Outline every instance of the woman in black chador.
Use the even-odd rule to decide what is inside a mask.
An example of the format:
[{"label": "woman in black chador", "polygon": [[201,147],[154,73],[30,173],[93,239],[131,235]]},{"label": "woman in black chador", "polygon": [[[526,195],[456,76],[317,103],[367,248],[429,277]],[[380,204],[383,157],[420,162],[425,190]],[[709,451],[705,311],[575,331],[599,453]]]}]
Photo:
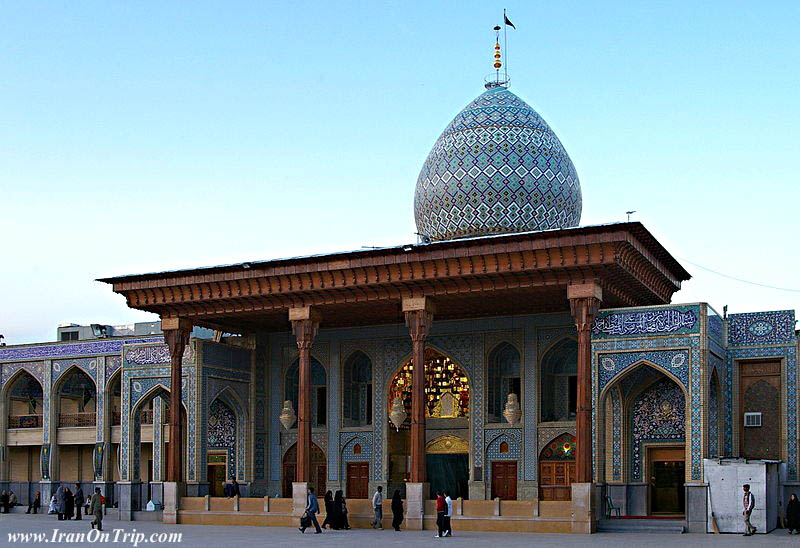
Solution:
[{"label": "woman in black chador", "polygon": [[396,489],[393,495],[391,504],[391,508],[393,515],[392,527],[393,527],[395,531],[400,531],[400,525],[403,520],[403,505],[399,489]]},{"label": "woman in black chador", "polygon": [[74,496],[69,488],[65,488],[65,519],[70,520],[74,515]]},{"label": "woman in black chador", "polygon": [[794,530],[800,535],[800,502],[794,492],[791,496],[786,508],[786,527],[790,535]]},{"label": "woman in black chador", "polygon": [[333,523],[334,517],[334,506],[332,494],[332,491],[328,490],[324,496],[324,501],[326,516],[321,526],[324,530],[328,525],[328,528],[331,528]]},{"label": "woman in black chador", "polygon": [[334,521],[332,527],[335,529],[342,529],[349,530],[350,528],[348,518],[348,512],[346,502],[342,490],[337,490],[334,499]]}]

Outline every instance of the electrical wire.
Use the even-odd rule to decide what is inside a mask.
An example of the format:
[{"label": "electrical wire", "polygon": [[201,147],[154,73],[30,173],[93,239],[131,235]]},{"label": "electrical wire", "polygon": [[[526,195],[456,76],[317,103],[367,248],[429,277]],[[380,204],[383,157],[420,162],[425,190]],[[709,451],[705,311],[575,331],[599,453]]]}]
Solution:
[{"label": "electrical wire", "polygon": [[743,279],[729,275],[723,273],[706,267],[684,258],[678,257],[679,259],[696,267],[709,272],[732,280],[751,285],[787,292],[800,293],[800,289],[787,288],[770,285]]}]

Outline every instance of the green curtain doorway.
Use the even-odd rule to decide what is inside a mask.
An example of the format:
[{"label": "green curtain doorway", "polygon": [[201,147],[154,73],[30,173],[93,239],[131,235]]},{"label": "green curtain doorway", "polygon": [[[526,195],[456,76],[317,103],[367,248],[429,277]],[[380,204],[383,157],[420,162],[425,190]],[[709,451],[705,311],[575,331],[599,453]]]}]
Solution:
[{"label": "green curtain doorway", "polygon": [[468,500],[469,462],[468,454],[428,454],[426,457],[427,477],[431,490],[430,498],[435,499],[437,491],[449,491],[452,500],[461,497]]}]

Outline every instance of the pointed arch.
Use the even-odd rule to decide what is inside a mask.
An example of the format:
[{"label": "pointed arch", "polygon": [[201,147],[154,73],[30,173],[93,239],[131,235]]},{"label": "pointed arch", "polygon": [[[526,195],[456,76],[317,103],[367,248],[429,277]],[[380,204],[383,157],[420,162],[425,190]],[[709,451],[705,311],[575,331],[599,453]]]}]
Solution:
[{"label": "pointed arch", "polygon": [[539,375],[540,415],[542,422],[563,421],[574,421],[577,408],[577,360],[578,344],[576,338],[566,335],[553,342],[542,355]]},{"label": "pointed arch", "polygon": [[[432,374],[428,374],[428,367],[433,363],[440,367],[444,367],[450,373],[447,377],[449,391],[455,395],[459,415],[470,419],[472,412],[472,404],[471,389],[473,385],[469,371],[446,353],[435,346],[426,344],[425,350],[426,386],[433,385]],[[386,388],[388,395],[386,399],[387,412],[390,408],[395,398],[402,394],[406,409],[406,413],[410,418],[411,408],[411,378],[413,367],[411,355],[407,354],[405,359],[401,363],[386,379]],[[433,398],[426,407],[427,416],[433,416],[438,398]]]},{"label": "pointed arch", "polygon": [[372,423],[373,391],[373,366],[371,358],[364,352],[360,350],[354,350],[342,364],[342,381],[341,385],[342,397],[342,426],[349,427],[367,426]]},{"label": "pointed arch", "polygon": [[[42,428],[44,416],[44,387],[38,378],[24,367],[20,367],[9,378],[4,385],[0,396],[5,404],[5,417],[0,417],[0,424],[3,424],[3,428]],[[15,397],[14,391],[18,388],[17,384],[25,380],[28,394],[20,397],[20,401],[12,402]]]},{"label": "pointed arch", "polygon": [[[671,372],[646,359],[642,359],[627,367],[611,379],[601,390],[596,401],[596,424],[594,446],[596,457],[595,479],[606,479],[607,455],[611,458],[612,472],[616,475],[615,466],[619,466],[619,477],[615,477],[614,481],[629,481],[633,469],[631,441],[631,423],[632,419],[631,410],[633,403],[641,394],[660,380],[667,378],[679,387],[683,398],[685,418],[690,416],[690,398],[683,382]],[[609,416],[607,412],[609,398],[613,390],[619,390],[620,401],[619,442],[612,437],[610,446],[607,442],[607,428],[613,433],[614,424],[608,426],[608,421],[614,419],[613,414]],[[654,374],[642,382],[637,382],[636,376],[640,374],[644,367]],[[627,393],[623,388],[632,381],[634,384]],[[686,451],[688,459],[689,450],[687,445]],[[608,455],[609,447],[612,455]],[[620,453],[615,457],[617,449]],[[618,458],[618,462],[612,459]]]},{"label": "pointed arch", "polygon": [[[240,397],[230,386],[224,386],[210,400],[208,414],[208,427],[211,427],[211,415],[214,403],[218,401],[230,409],[233,414],[233,421],[234,435],[233,444],[228,449],[228,468],[226,475],[227,479],[235,478],[244,481],[245,453],[248,442],[248,432],[247,425],[249,421],[247,410]],[[209,442],[209,448],[211,448],[211,434],[207,431],[207,438]]]},{"label": "pointed arch", "polygon": [[[322,362],[312,355],[310,359],[310,371],[312,426],[323,427],[327,425],[327,371]],[[299,358],[293,361],[284,373],[284,401],[291,401],[295,411],[298,412],[299,386]]]},{"label": "pointed arch", "polygon": [[522,402],[522,380],[521,353],[516,346],[506,341],[501,341],[488,354],[486,379],[485,383],[486,389],[486,408],[487,422],[496,423],[503,422],[503,411],[507,397],[512,393],[516,395],[519,402]]}]

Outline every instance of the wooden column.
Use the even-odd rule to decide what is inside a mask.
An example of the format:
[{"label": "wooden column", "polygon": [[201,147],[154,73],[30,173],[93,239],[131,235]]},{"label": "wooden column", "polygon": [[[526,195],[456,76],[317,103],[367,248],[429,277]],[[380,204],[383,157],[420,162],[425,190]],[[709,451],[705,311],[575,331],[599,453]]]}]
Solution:
[{"label": "wooden column", "polygon": [[169,423],[170,427],[169,448],[169,467],[167,471],[167,482],[181,482],[183,473],[183,437],[182,406],[182,359],[191,331],[191,323],[179,318],[162,318],[161,326],[170,355],[171,367],[170,390],[170,410]]},{"label": "wooden column", "polygon": [[311,347],[318,330],[321,317],[318,311],[309,307],[289,309],[289,316],[299,351],[298,418],[297,452],[296,482],[309,482],[311,477],[311,422],[312,418],[311,407],[310,380],[311,373],[310,368]]},{"label": "wooden column", "polygon": [[425,377],[424,364],[425,342],[432,324],[434,310],[433,303],[428,297],[403,299],[402,308],[412,341],[412,362],[413,366],[412,381],[411,440],[411,483],[422,483],[426,481],[425,445],[426,441],[425,426]]},{"label": "wooden column", "polygon": [[591,347],[591,332],[595,316],[602,298],[602,288],[595,283],[568,286],[567,293],[570,302],[571,312],[577,329],[578,341],[576,431],[576,483],[592,483],[592,420],[591,416],[592,402]]}]

